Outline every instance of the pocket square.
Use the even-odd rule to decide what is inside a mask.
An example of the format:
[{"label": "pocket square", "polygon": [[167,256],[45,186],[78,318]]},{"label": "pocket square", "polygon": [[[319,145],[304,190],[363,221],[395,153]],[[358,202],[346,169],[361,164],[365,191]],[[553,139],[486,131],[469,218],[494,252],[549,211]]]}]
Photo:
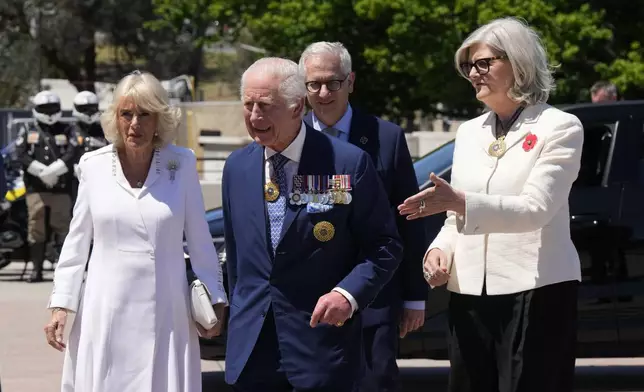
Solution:
[{"label": "pocket square", "polygon": [[312,214],[326,212],[332,209],[333,205],[324,204],[320,203],[308,203],[307,206],[307,213]]}]

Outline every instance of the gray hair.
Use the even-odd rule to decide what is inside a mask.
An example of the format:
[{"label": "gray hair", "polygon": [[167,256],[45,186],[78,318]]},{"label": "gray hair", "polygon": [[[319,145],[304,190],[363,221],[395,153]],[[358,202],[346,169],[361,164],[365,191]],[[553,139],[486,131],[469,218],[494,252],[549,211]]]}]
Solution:
[{"label": "gray hair", "polygon": [[611,97],[617,97],[617,89],[616,85],[608,81],[597,81],[591,88],[591,94],[595,94],[601,90],[603,90]]},{"label": "gray hair", "polygon": [[118,147],[122,146],[124,142],[118,128],[118,110],[124,98],[129,98],[139,108],[157,116],[157,128],[154,143],[155,147],[162,147],[172,142],[176,137],[181,118],[181,109],[169,105],[168,93],[156,77],[146,72],[135,71],[120,80],[114,91],[112,102],[108,108],[101,116],[101,123],[106,139]]},{"label": "gray hair", "polygon": [[468,75],[464,74],[460,68],[460,64],[469,60],[469,49],[476,44],[486,44],[499,55],[506,55],[513,69],[514,79],[513,84],[508,92],[508,96],[515,101],[531,104],[545,103],[548,99],[551,91],[556,87],[552,73],[554,69],[548,62],[546,51],[537,32],[528,26],[525,22],[513,17],[507,17],[494,20],[480,27],[468,36],[456,52],[454,60],[459,74],[467,79]]},{"label": "gray hair", "polygon": [[312,56],[328,54],[337,56],[340,59],[341,71],[345,76],[352,72],[352,61],[351,56],[343,44],[339,42],[331,42],[321,41],[310,44],[303,52],[300,57],[299,62],[300,71],[305,76],[305,63],[308,58]]},{"label": "gray hair", "polygon": [[282,58],[274,57],[266,57],[258,60],[248,67],[242,75],[240,85],[240,93],[242,101],[245,87],[245,81],[248,74],[258,72],[262,75],[276,78],[281,81],[278,90],[280,97],[284,99],[290,108],[294,108],[304,100],[307,94],[304,77],[299,71],[298,66],[294,61]]}]

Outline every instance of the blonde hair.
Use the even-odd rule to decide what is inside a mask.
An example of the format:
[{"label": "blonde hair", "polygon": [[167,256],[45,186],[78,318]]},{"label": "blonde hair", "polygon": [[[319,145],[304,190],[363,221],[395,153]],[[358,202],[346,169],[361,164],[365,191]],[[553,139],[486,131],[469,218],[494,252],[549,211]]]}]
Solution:
[{"label": "blonde hair", "polygon": [[146,72],[135,71],[120,80],[113,93],[113,100],[109,107],[101,116],[101,123],[106,139],[118,147],[123,146],[123,140],[118,128],[118,110],[124,98],[131,99],[137,107],[157,116],[157,127],[153,143],[155,147],[160,148],[174,141],[177,135],[178,127],[181,121],[181,109],[170,106],[168,93],[156,77]]},{"label": "blonde hair", "polygon": [[537,32],[524,21],[514,17],[507,17],[494,20],[480,27],[468,36],[456,52],[454,60],[457,71],[463,77],[469,80],[469,75],[465,75],[460,68],[461,63],[469,60],[468,57],[470,48],[476,44],[486,44],[498,55],[506,55],[512,66],[514,77],[514,82],[508,92],[508,96],[515,101],[528,103],[532,105],[546,102],[555,86],[553,72],[556,67],[549,64],[546,51]]}]

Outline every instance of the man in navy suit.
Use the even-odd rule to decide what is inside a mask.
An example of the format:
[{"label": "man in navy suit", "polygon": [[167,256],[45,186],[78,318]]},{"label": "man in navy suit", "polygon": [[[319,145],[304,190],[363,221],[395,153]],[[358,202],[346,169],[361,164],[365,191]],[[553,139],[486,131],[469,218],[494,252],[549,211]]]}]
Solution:
[{"label": "man in navy suit", "polygon": [[402,257],[402,247],[386,195],[370,157],[360,149],[307,127],[303,122],[306,92],[303,76],[293,61],[276,58],[263,58],[244,71],[241,87],[246,127],[254,142],[230,155],[224,168],[222,188],[230,304],[226,361],[226,381],[239,391],[315,391],[352,392],[357,390],[364,371],[363,351],[361,343],[362,313],[394,274]]},{"label": "man in navy suit", "polygon": [[[341,43],[317,42],[306,48],[300,59],[300,69],[305,75],[309,103],[314,110],[305,116],[305,122],[316,130],[330,134],[359,147],[368,153],[377,169],[388,196],[390,209],[396,212],[396,207],[407,198],[418,192],[417,180],[403,130],[396,125],[353,108],[349,103],[349,94],[353,91],[355,79],[351,66],[351,56]],[[365,392],[398,390],[398,368],[396,362],[399,336],[403,337],[408,333],[423,326],[425,317],[425,303],[428,293],[428,286],[422,275],[422,263],[427,244],[424,227],[421,221],[410,221],[396,214],[398,230],[404,244],[404,259],[395,275],[370,306],[363,313],[365,355],[368,371],[361,390]]]}]

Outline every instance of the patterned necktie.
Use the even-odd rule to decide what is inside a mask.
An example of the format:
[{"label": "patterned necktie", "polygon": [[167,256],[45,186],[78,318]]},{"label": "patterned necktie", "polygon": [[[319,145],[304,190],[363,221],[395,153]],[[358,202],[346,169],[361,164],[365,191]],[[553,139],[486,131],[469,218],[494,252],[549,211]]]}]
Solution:
[{"label": "patterned necktie", "polygon": [[275,253],[281,233],[285,215],[286,207],[286,196],[288,192],[287,188],[286,177],[284,166],[289,160],[289,159],[278,153],[269,158],[273,168],[273,174],[272,181],[275,182],[279,189],[279,196],[274,202],[267,202],[267,207],[269,219],[269,223],[272,251]]},{"label": "patterned necktie", "polygon": [[326,134],[330,136],[335,137],[339,136],[340,132],[338,129],[331,127],[327,128],[326,128],[322,131]]}]

